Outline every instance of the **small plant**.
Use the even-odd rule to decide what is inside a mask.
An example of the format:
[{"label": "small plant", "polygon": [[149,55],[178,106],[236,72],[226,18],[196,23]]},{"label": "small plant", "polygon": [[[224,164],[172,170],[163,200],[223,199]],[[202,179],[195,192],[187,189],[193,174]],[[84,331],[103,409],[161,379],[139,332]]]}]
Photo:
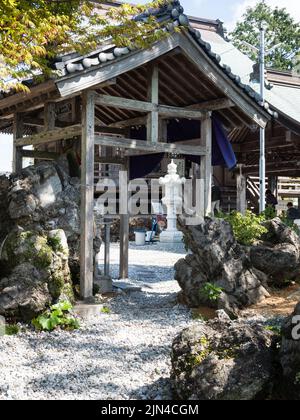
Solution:
[{"label": "small plant", "polygon": [[74,330],[80,327],[78,320],[70,314],[72,307],[71,303],[67,301],[64,301],[50,307],[51,308],[33,320],[32,324],[37,330],[42,331],[52,331],[59,327],[60,328],[66,330]]},{"label": "small plant", "polygon": [[276,211],[274,207],[269,205],[269,207],[268,205],[262,215],[264,216],[265,220],[271,220],[275,218],[276,216]]},{"label": "small plant", "polygon": [[296,385],[300,385],[300,372],[298,372],[295,377],[294,385],[295,384]]},{"label": "small plant", "polygon": [[14,324],[10,325],[6,325],[5,328],[5,335],[11,336],[16,335],[20,332],[20,329],[18,325]]},{"label": "small plant", "polygon": [[270,325],[265,327],[265,330],[270,331],[274,333],[279,336],[283,335],[282,334],[282,327],[278,325]]},{"label": "small plant", "polygon": [[235,211],[229,214],[222,214],[222,218],[230,223],[232,227],[234,235],[237,241],[241,244],[247,246],[253,245],[255,241],[261,239],[263,234],[267,233],[267,227],[262,226],[262,222],[266,219],[264,215],[256,215],[250,211],[247,211],[245,215],[243,215],[240,213]]},{"label": "small plant", "polygon": [[106,306],[103,306],[100,311],[102,313],[106,314],[110,314],[111,312],[110,308]]},{"label": "small plant", "polygon": [[200,292],[200,296],[206,300],[210,301],[215,302],[219,299],[223,290],[221,287],[217,287],[217,286],[211,283],[205,283],[201,289]]},{"label": "small plant", "polygon": [[48,237],[47,240],[47,245],[55,252],[63,252],[64,250],[62,245],[61,242],[60,238],[57,236],[53,236],[55,237]]}]

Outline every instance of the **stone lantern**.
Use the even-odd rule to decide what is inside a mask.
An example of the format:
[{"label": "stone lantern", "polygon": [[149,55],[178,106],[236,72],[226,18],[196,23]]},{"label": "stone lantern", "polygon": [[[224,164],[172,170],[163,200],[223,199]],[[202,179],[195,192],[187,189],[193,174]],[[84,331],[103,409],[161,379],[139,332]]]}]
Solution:
[{"label": "stone lantern", "polygon": [[172,162],[168,166],[168,171],[167,175],[159,180],[160,185],[165,186],[165,196],[162,200],[162,202],[167,208],[167,229],[161,233],[160,238],[160,242],[165,243],[180,243],[183,238],[183,233],[177,230],[177,216],[182,210],[183,202],[182,185],[186,182],[186,178],[180,178],[177,172],[177,166],[172,159]]}]

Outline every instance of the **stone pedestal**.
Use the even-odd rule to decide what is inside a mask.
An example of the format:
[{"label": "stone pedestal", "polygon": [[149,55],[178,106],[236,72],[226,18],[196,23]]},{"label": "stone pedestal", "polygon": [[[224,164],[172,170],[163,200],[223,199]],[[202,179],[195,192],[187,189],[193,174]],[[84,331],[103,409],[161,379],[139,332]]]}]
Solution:
[{"label": "stone pedestal", "polygon": [[165,186],[165,196],[161,202],[167,207],[167,229],[161,233],[160,238],[160,242],[167,243],[180,243],[183,238],[183,233],[177,230],[177,215],[182,212],[183,203],[182,196],[182,185],[186,182],[185,178],[180,178],[177,172],[177,166],[172,159],[171,163],[168,167],[168,171],[167,175],[159,180],[160,184],[161,185]]},{"label": "stone pedestal", "polygon": [[183,239],[183,235],[182,232],[178,231],[171,231],[167,230],[163,232],[162,232],[160,236],[160,242],[165,243],[181,243]]}]

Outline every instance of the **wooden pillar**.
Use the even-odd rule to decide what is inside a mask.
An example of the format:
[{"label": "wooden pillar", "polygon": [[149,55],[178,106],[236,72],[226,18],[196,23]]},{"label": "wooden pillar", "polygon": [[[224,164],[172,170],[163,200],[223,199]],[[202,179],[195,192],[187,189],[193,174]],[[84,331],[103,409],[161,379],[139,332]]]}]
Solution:
[{"label": "wooden pillar", "polygon": [[212,127],[211,114],[207,113],[206,117],[201,121],[201,145],[205,147],[206,151],[205,156],[201,157],[200,174],[200,178],[204,180],[204,202],[205,216],[209,216],[212,210],[211,201],[212,179]]},{"label": "wooden pillar", "polygon": [[[55,129],[56,115],[56,104],[53,102],[46,102],[44,108],[44,131],[50,131]],[[58,148],[57,147],[57,142],[53,143],[50,143],[45,146],[45,150],[56,152]]]},{"label": "wooden pillar", "polygon": [[237,176],[236,181],[237,179],[237,211],[244,215],[246,214],[247,206],[247,200],[246,196],[247,188],[247,180],[245,175],[243,175],[242,170],[242,165],[240,165],[240,172]]},{"label": "wooden pillar", "polygon": [[[159,74],[158,65],[153,65],[155,66],[150,66],[149,71],[148,99],[151,102],[158,105],[159,101]],[[153,111],[148,114],[147,123],[147,140],[152,143],[158,143],[159,125],[159,116],[157,111]]]},{"label": "wooden pillar", "polygon": [[19,173],[22,169],[22,147],[20,147],[16,146],[16,140],[23,137],[24,129],[23,118],[22,114],[18,113],[14,114],[13,131],[13,168],[12,168],[14,173]]},{"label": "wooden pillar", "polygon": [[[128,194],[123,194],[127,201],[126,206],[126,210],[124,207],[120,213],[120,254],[119,275],[119,279],[127,279],[129,274],[129,220],[130,222],[128,207]],[[126,163],[120,167],[122,171],[127,171],[128,175],[129,167],[129,158],[126,158]],[[127,180],[120,188],[128,190]]]},{"label": "wooden pillar", "polygon": [[274,195],[276,197],[278,197],[278,177],[276,176],[269,176],[268,183],[268,187]]},{"label": "wooden pillar", "polygon": [[94,92],[84,92],[82,98],[83,102],[82,111],[82,129],[81,152],[81,228],[81,243],[80,264],[81,268],[80,277],[80,291],[82,299],[90,299],[93,295],[93,277],[94,273],[93,262],[94,216],[94,128],[94,119],[95,115],[94,104]]}]

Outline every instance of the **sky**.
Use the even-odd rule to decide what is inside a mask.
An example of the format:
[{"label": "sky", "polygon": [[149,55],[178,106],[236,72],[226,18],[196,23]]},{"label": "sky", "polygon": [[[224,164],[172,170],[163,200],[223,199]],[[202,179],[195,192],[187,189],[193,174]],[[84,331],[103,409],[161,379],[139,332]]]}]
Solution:
[{"label": "sky", "polygon": [[[181,3],[187,14],[204,18],[219,19],[223,21],[226,29],[232,30],[237,22],[249,6],[254,6],[258,0],[181,0]],[[0,172],[11,171],[12,159],[12,141],[11,136],[4,136],[0,134],[1,149],[0,158]],[[266,0],[266,3],[274,7],[285,7],[292,16],[298,21],[300,21],[300,0]],[[146,3],[148,0],[131,0],[132,2],[139,3]]]}]

